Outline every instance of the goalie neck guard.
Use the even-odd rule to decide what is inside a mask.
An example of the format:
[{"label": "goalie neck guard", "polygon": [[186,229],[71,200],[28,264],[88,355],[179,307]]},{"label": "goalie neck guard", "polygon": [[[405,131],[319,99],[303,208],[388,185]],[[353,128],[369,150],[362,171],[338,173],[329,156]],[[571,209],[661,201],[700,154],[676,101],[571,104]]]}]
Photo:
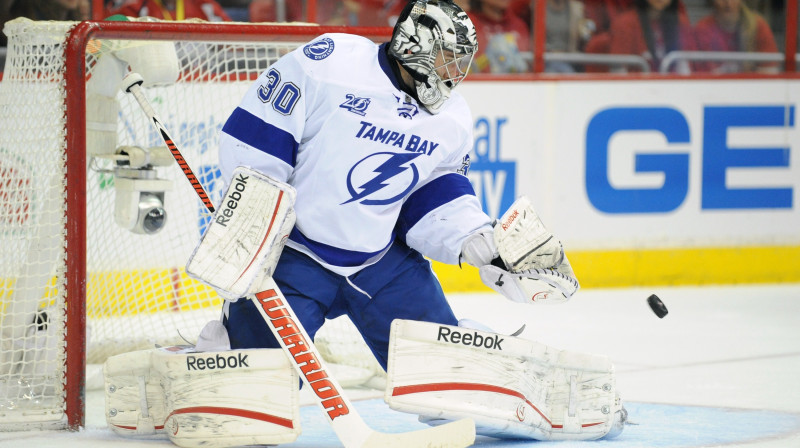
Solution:
[{"label": "goalie neck guard", "polygon": [[429,112],[435,114],[449,97],[451,91],[466,77],[468,70],[478,46],[476,30],[468,15],[457,5],[449,1],[429,0],[418,0],[410,2],[399,15],[389,47],[389,53],[413,78],[413,89],[416,98]]}]

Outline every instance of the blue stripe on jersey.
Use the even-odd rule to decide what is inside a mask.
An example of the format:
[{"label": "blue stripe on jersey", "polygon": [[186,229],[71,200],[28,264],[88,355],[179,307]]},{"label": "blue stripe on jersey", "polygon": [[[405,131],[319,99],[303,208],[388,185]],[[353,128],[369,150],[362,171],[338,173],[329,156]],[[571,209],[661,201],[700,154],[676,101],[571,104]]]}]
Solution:
[{"label": "blue stripe on jersey", "polygon": [[433,210],[464,195],[475,195],[473,188],[467,177],[456,173],[450,173],[433,180],[410,195],[403,204],[396,228],[399,236],[404,238],[408,231],[427,214]]},{"label": "blue stripe on jersey", "polygon": [[325,262],[331,265],[345,267],[350,267],[362,265],[385,250],[395,240],[393,233],[387,246],[375,252],[366,252],[352,251],[332,246],[312,240],[305,236],[296,227],[290,232],[289,239],[304,246],[310,250]]},{"label": "blue stripe on jersey", "polygon": [[379,46],[378,51],[378,59],[380,67],[395,87],[399,90],[404,91],[399,81],[395,75],[392,69],[390,64],[392,63],[389,59],[386,53],[388,49],[388,43],[384,43]]},{"label": "blue stripe on jersey", "polygon": [[275,126],[264,121],[260,118],[237,106],[221,130],[242,142],[279,159],[293,167],[296,165],[296,160],[298,145],[291,134]]}]

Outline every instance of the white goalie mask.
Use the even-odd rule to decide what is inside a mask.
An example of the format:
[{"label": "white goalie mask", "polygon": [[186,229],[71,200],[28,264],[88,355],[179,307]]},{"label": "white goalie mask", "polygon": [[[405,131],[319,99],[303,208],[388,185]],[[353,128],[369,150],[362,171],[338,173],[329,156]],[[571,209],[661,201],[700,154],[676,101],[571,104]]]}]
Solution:
[{"label": "white goalie mask", "polygon": [[465,78],[478,46],[476,30],[468,15],[457,5],[450,1],[440,0],[417,0],[406,6],[399,16],[390,44],[389,52],[409,73],[413,78],[418,101],[431,113],[438,113],[441,106],[449,97],[451,90]]}]

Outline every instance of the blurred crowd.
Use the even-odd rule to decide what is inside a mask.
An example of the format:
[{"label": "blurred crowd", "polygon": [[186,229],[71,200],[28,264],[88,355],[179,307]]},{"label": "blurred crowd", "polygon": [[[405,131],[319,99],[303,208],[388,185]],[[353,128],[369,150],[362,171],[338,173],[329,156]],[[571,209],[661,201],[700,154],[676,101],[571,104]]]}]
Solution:
[{"label": "blurred crowd", "polygon": [[[776,72],[780,70],[780,62],[757,60],[681,60],[664,68],[663,59],[672,51],[778,53],[784,25],[784,0],[541,0],[546,2],[545,34],[545,72],[561,73],[647,70],[652,71],[733,73],[740,72]],[[315,0],[316,8],[310,12],[306,0],[106,0],[102,7],[104,15],[148,16],[168,20],[196,18],[212,21],[277,22],[311,21],[325,25],[360,26],[393,26],[397,16],[407,0]],[[479,50],[472,69],[477,72],[499,74],[530,72],[532,68],[535,0],[454,0],[469,12],[479,34]],[[0,23],[18,17],[27,17],[38,20],[84,20],[91,17],[91,0],[0,0]],[[643,62],[638,65],[615,61],[612,55],[635,55]],[[0,45],[6,45],[5,36],[0,36]],[[573,57],[552,57],[566,54]]]}]

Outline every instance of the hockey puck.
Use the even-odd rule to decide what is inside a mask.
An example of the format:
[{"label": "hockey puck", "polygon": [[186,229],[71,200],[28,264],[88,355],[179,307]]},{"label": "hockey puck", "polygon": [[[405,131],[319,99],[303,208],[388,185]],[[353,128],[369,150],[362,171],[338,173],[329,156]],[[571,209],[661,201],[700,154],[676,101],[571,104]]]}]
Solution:
[{"label": "hockey puck", "polygon": [[649,305],[653,312],[660,318],[664,317],[669,313],[665,305],[656,294],[651,294],[647,300]]}]

